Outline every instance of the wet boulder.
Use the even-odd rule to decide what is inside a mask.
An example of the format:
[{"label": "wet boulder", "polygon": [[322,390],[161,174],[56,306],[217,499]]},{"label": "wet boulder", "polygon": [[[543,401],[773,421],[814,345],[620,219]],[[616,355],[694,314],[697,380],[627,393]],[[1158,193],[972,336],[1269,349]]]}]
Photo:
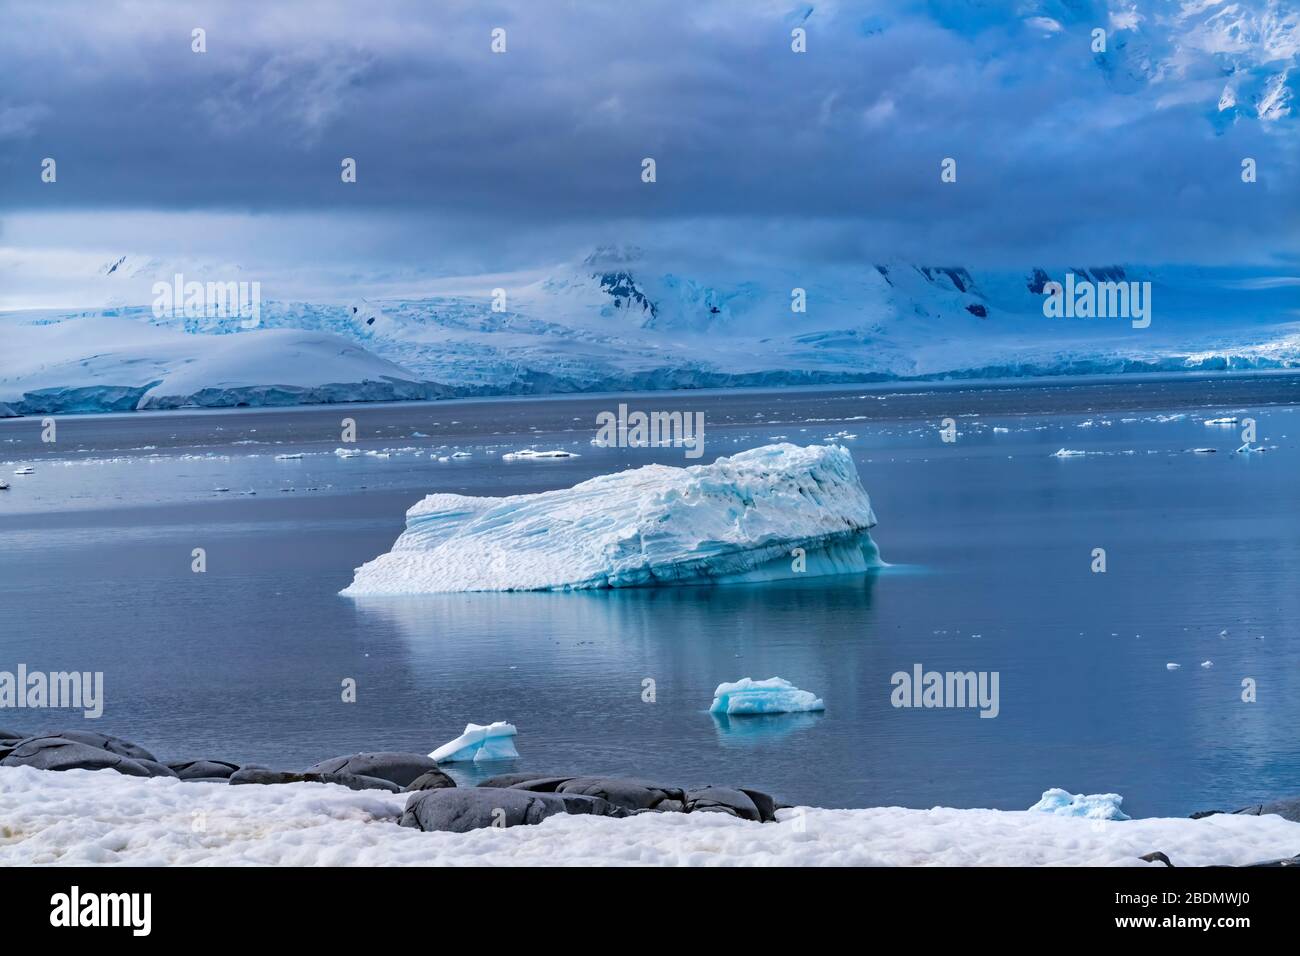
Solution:
[{"label": "wet boulder", "polygon": [[43,770],[60,771],[77,769],[94,770],[110,769],[126,775],[142,777],[173,775],[171,771],[151,760],[140,761],[73,739],[52,736],[31,738],[22,741],[0,761],[0,767],[28,766]]},{"label": "wet boulder", "polygon": [[452,788],[456,786],[455,781],[443,771],[435,769],[422,774],[403,788],[403,792],[415,792],[425,790]]},{"label": "wet boulder", "polygon": [[707,786],[688,790],[686,794],[685,809],[689,812],[724,812],[740,818],[762,823],[762,813],[751,797],[743,791],[727,787]]},{"label": "wet boulder", "polygon": [[324,773],[308,772],[277,771],[259,767],[243,767],[227,778],[230,785],[272,785],[302,782],[336,784],[354,790],[377,789],[395,793],[402,789],[391,781],[362,775],[343,772]]},{"label": "wet boulder", "polygon": [[437,762],[422,754],[398,752],[365,752],[345,756],[335,757],[320,761],[307,769],[306,773],[347,773],[387,780],[402,788],[412,783],[417,777],[439,768]]},{"label": "wet boulder", "polygon": [[685,793],[681,788],[666,786],[653,782],[638,779],[603,777],[577,777],[564,782],[554,789],[557,794],[578,794],[599,797],[627,811],[657,809],[665,801],[672,800],[685,804]]},{"label": "wet boulder", "polygon": [[400,821],[402,826],[428,831],[461,833],[488,827],[505,827],[536,824],[551,816],[564,813],[617,816],[624,813],[603,799],[584,795],[564,795],[552,793],[540,793],[504,787],[437,789],[414,793],[409,798]]},{"label": "wet boulder", "polygon": [[240,765],[224,761],[200,760],[173,762],[167,764],[182,780],[213,779],[227,779],[235,772],[240,769]]}]

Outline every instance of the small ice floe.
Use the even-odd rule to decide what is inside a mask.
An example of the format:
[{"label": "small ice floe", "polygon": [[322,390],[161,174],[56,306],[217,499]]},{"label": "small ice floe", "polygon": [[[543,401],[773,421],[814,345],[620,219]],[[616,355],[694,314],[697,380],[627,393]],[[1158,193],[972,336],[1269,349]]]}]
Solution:
[{"label": "small ice floe", "polygon": [[362,453],[360,450],[354,449],[337,448],[334,452],[335,455],[340,458],[353,458],[360,457]]},{"label": "small ice floe", "polygon": [[441,463],[446,463],[450,461],[450,457],[446,456],[439,456],[435,459]]},{"label": "small ice floe", "polygon": [[1086,452],[1079,450],[1073,450],[1062,447],[1051,455],[1051,457],[1060,458],[1081,457],[1086,455]]},{"label": "small ice floe", "polygon": [[521,460],[556,459],[580,457],[575,453],[564,450],[555,450],[539,451],[532,449],[525,449],[515,452],[507,453],[501,456],[502,460],[508,461]]},{"label": "small ice floe", "polygon": [[1215,665],[1212,660],[1206,660],[1200,663],[1200,667],[1207,669],[1211,668]]},{"label": "small ice floe", "polygon": [[1114,793],[1085,795],[1074,795],[1063,789],[1053,788],[1044,792],[1039,801],[1029,808],[1027,812],[1041,812],[1059,816],[1080,817],[1088,819],[1122,821],[1131,819],[1120,808],[1124,797]]},{"label": "small ice floe", "polygon": [[1170,671],[1175,671],[1181,669],[1181,664],[1172,662],[1166,663],[1166,669]]},{"label": "small ice floe", "polygon": [[453,453],[450,457],[453,459],[467,459],[472,457],[471,453],[462,451],[458,451]]},{"label": "small ice floe", "polygon": [[34,469],[30,466],[22,466],[14,470],[13,474],[16,476],[25,476],[34,474]]},{"label": "small ice floe", "polygon": [[824,711],[824,703],[811,692],[799,689],[789,682],[777,676],[766,680],[742,679],[733,683],[721,683],[715,690],[710,714],[748,715]]},{"label": "small ice floe", "polygon": [[1218,452],[1216,448],[1209,448],[1199,447],[1190,449],[1191,452],[1195,454],[1213,454]]},{"label": "small ice floe", "polygon": [[1248,442],[1244,442],[1240,447],[1236,449],[1234,453],[1247,455],[1266,452],[1268,450],[1266,447],[1257,445],[1253,446]]},{"label": "small ice floe", "polygon": [[1009,433],[1010,429],[1005,427],[998,426],[994,426],[992,430],[995,433]]},{"label": "small ice floe", "polygon": [[467,724],[465,731],[462,735],[438,748],[429,754],[430,758],[440,763],[453,762],[483,761],[519,758],[515,745],[516,726],[499,720],[488,725]]},{"label": "small ice floe", "polygon": [[1221,630],[1218,636],[1221,638],[1227,638],[1229,631],[1225,628],[1225,629]]},{"label": "small ice floe", "polygon": [[275,456],[275,460],[281,461],[294,460],[298,460],[303,458],[303,453],[285,453],[283,454],[279,454]]},{"label": "small ice floe", "polygon": [[8,482],[0,478],[0,491],[8,490],[10,486]]},{"label": "small ice floe", "polygon": [[1208,426],[1223,426],[1232,425],[1238,423],[1238,417],[1217,417],[1219,418],[1208,419],[1203,422]]}]

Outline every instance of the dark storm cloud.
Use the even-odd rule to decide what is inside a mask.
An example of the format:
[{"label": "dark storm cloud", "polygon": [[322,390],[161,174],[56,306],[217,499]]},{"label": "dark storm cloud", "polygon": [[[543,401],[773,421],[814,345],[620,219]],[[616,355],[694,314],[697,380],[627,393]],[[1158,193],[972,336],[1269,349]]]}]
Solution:
[{"label": "dark storm cloud", "polygon": [[[1010,15],[1003,4],[700,2],[422,2],[386,3],[123,3],[6,5],[0,35],[0,210],[229,210],[253,214],[340,215],[391,222],[394,234],[418,243],[422,222],[443,241],[503,242],[503,233],[542,251],[552,235],[593,236],[627,222],[664,240],[701,222],[714,237],[760,234],[829,258],[918,249],[967,261],[1053,246],[1102,259],[1215,258],[1232,249],[1242,260],[1295,251],[1295,133],[1288,123],[1242,122],[1217,135],[1209,120],[1223,78],[1195,69],[1180,83],[1120,90],[1089,52],[1089,31],[1105,4],[1042,4],[1067,10],[1051,29]],[[1258,159],[1262,182],[1245,190],[1238,174],[1242,155]],[[39,162],[46,155],[58,159],[57,189],[39,183]],[[948,156],[958,159],[958,184],[940,184],[939,163]],[[790,53],[790,28],[807,28],[809,53]],[[496,56],[488,48],[493,27],[507,29],[508,53]],[[358,184],[339,182],[341,158],[358,160]],[[658,163],[658,182],[648,187],[638,177],[646,155]],[[192,28],[206,29],[207,53],[191,53]]]}]

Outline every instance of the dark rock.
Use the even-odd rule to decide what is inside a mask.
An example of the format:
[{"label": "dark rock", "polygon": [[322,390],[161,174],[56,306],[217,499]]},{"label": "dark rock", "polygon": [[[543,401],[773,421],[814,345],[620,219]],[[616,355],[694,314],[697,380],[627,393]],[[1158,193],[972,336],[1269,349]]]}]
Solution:
[{"label": "dark rock", "polygon": [[749,788],[736,788],[747,796],[754,804],[760,815],[761,822],[775,822],[775,813],[778,808],[778,803],[776,799],[765,792]]},{"label": "dark rock", "polygon": [[182,780],[207,779],[227,779],[236,771],[240,769],[240,765],[223,761],[200,760],[173,762],[167,764]]},{"label": "dark rock", "polygon": [[404,788],[404,792],[414,792],[424,790],[451,788],[456,786],[455,781],[441,770],[431,770],[418,777]]},{"label": "dark rock", "polygon": [[243,785],[247,784],[270,785],[305,782],[338,784],[354,790],[381,789],[390,792],[401,792],[401,787],[390,781],[357,774],[340,772],[328,773],[276,771],[258,767],[242,767],[228,778],[228,783],[232,785]]},{"label": "dark rock", "polygon": [[73,741],[115,754],[138,760],[158,761],[153,753],[138,745],[120,738],[95,732],[78,730],[66,730],[24,738],[24,742],[46,739],[61,739]]},{"label": "dark rock", "polygon": [[[574,779],[573,775],[559,776],[542,776],[534,774],[522,775],[511,774],[492,778],[477,785],[485,787],[492,786],[507,787],[535,792],[554,792],[560,786],[570,780]],[[497,782],[507,780],[511,782]]]},{"label": "dark rock", "polygon": [[1155,862],[1159,861],[1168,867],[1174,866],[1167,856],[1167,855],[1160,851],[1153,851],[1153,852],[1145,854],[1138,858],[1146,862]]},{"label": "dark rock", "polygon": [[1291,822],[1300,822],[1300,796],[1295,796],[1261,805],[1259,814],[1276,814]]},{"label": "dark rock", "polygon": [[78,769],[96,770],[111,769],[127,775],[145,777],[157,775],[153,767],[127,757],[74,740],[60,737],[42,737],[24,740],[0,761],[0,767],[28,766],[43,770],[60,771]]},{"label": "dark rock", "polygon": [[752,799],[743,791],[725,787],[707,786],[686,791],[686,808],[687,812],[712,811],[726,812],[738,817],[756,822],[762,822],[762,815]]},{"label": "dark rock", "polygon": [[[1248,805],[1230,812],[1234,815],[1249,815],[1276,814],[1292,822],[1300,822],[1300,796],[1294,796],[1271,802]],[[1217,810],[1195,812],[1191,815],[1191,819],[1199,819],[1226,812]]]},{"label": "dark rock", "polygon": [[306,773],[347,773],[387,780],[401,787],[405,787],[421,775],[438,768],[437,762],[422,754],[397,752],[367,752],[331,758],[319,762],[308,768]]},{"label": "dark rock", "polygon": [[643,780],[605,777],[576,777],[556,787],[556,794],[574,793],[600,797],[614,805],[626,810],[655,809],[665,800],[675,800],[685,804],[685,792],[680,788],[670,787]]},{"label": "dark rock", "polygon": [[534,825],[551,816],[562,813],[620,816],[626,814],[602,799],[584,795],[570,794],[540,793],[503,787],[476,788],[433,789],[411,794],[399,824],[421,830],[464,833],[475,829],[498,826]]},{"label": "dark rock", "polygon": [[6,729],[0,727],[0,740],[19,740],[24,739],[27,735]]},{"label": "dark rock", "polygon": [[151,760],[140,759],[133,761],[148,770],[151,776],[160,777],[178,777],[178,774],[168,766],[160,762]]}]

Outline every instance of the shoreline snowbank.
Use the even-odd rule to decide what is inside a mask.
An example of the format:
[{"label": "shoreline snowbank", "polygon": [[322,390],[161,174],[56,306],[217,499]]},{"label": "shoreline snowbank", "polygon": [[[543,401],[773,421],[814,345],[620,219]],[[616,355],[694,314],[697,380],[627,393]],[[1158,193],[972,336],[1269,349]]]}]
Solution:
[{"label": "shoreline snowbank", "polygon": [[1276,816],[1218,815],[1198,820],[1175,818],[1102,821],[1025,811],[880,808],[853,810],[798,808],[778,811],[776,823],[761,824],[715,813],[640,815],[625,819],[559,814],[536,825],[481,829],[466,833],[428,833],[396,825],[408,795],[312,783],[235,787],[165,778],[138,778],[105,771],[72,770],[55,773],[27,767],[0,768],[0,866],[31,865],[988,865],[1162,866],[1138,858],[1160,850],[1177,866],[1242,865],[1300,854],[1300,825]]}]

